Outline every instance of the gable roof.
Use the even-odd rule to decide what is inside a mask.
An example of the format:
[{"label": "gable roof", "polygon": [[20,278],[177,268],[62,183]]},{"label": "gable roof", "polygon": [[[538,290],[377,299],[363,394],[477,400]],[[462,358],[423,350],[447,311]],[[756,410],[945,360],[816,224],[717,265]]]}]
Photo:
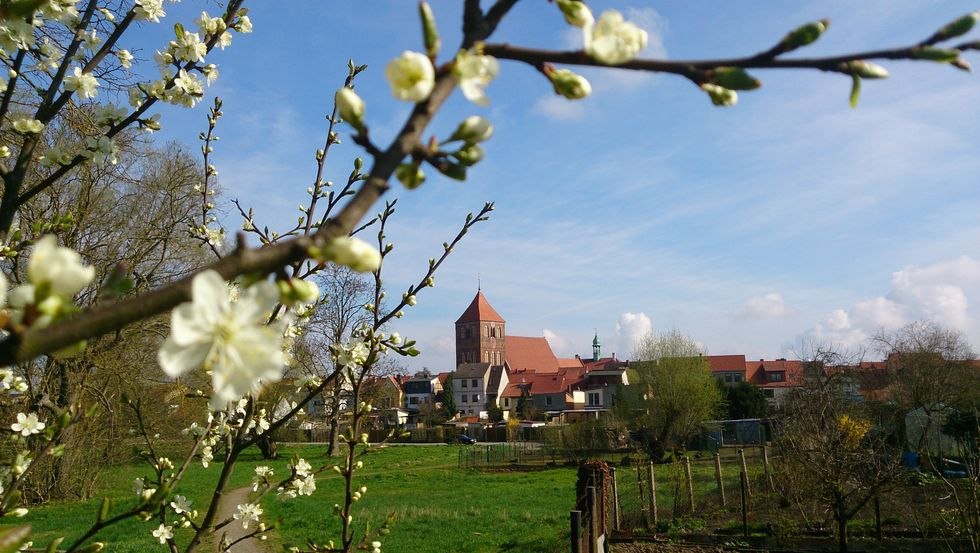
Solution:
[{"label": "gable roof", "polygon": [[454,378],[485,378],[491,366],[489,363],[465,363],[458,367],[454,374]]},{"label": "gable roof", "polygon": [[541,372],[557,372],[560,366],[558,359],[554,354],[547,340],[543,337],[525,337],[508,335],[504,337],[505,343],[505,358],[507,363],[512,370],[529,369]]},{"label": "gable roof", "polygon": [[570,368],[575,367],[575,368],[584,366],[581,358],[576,357],[574,358],[557,358],[559,368]]},{"label": "gable roof", "polygon": [[498,314],[485,298],[481,291],[478,291],[471,303],[456,322],[456,324],[482,321],[486,321],[504,323],[504,319]]},{"label": "gable roof", "polygon": [[746,363],[744,355],[710,355],[705,356],[710,366],[712,373],[719,372],[746,372]]}]

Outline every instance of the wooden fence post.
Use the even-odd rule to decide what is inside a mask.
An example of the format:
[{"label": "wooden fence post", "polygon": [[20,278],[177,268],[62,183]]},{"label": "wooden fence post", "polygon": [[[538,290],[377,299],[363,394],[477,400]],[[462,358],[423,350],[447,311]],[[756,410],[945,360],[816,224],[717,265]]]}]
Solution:
[{"label": "wooden fence post", "polygon": [[648,481],[650,513],[651,522],[653,531],[655,532],[658,524],[657,502],[656,493],[656,484],[654,470],[654,464],[651,460],[648,465]]},{"label": "wooden fence post", "polygon": [[613,529],[617,531],[621,530],[620,515],[620,511],[617,479],[615,467],[610,467],[612,492],[612,496],[613,524]]},{"label": "wooden fence post", "polygon": [[740,472],[740,492],[742,525],[743,533],[743,537],[748,537],[747,514],[748,479],[746,472],[744,470]]},{"label": "wooden fence post", "polygon": [[874,498],[875,529],[875,534],[876,540],[880,541],[882,538],[881,520],[880,501],[879,497],[876,495]]},{"label": "wooden fence post", "polygon": [[581,526],[582,512],[580,511],[574,510],[570,512],[571,548],[571,553],[582,553],[582,545]]},{"label": "wooden fence post", "polygon": [[589,553],[601,553],[598,551],[599,525],[599,520],[597,514],[599,507],[597,499],[596,486],[588,486],[589,541]]},{"label": "wooden fence post", "polygon": [[720,453],[715,453],[714,457],[715,465],[715,473],[717,486],[718,488],[720,505],[725,508],[726,501],[723,477],[722,476],[722,469],[720,457]]},{"label": "wooden fence post", "polygon": [[748,483],[748,473],[746,461],[744,448],[739,448],[738,453],[740,457],[741,469],[745,476],[745,491],[746,495],[751,496],[751,489]]},{"label": "wooden fence post", "polygon": [[695,510],[695,502],[691,462],[689,457],[685,456],[685,474],[688,496],[688,500],[690,511],[693,514]]},{"label": "wooden fence post", "polygon": [[636,466],[637,485],[639,492],[639,500],[641,516],[643,522],[649,529],[650,525],[650,513],[646,506],[646,501],[644,500],[643,483],[641,468],[641,463],[637,459]]},{"label": "wooden fence post", "polygon": [[775,491],[774,483],[770,465],[769,461],[768,450],[767,445],[763,444],[762,449],[763,464],[765,477],[769,487],[769,491]]}]

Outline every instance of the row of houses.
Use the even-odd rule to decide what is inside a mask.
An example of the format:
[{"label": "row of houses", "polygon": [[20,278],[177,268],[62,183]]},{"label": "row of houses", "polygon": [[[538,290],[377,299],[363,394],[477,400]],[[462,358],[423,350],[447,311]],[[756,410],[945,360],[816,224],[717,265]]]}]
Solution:
[{"label": "row of houses", "polygon": [[[597,418],[615,406],[618,391],[629,384],[630,362],[618,360],[616,354],[602,357],[599,336],[594,336],[591,356],[557,357],[544,337],[511,336],[506,333],[506,322],[479,290],[470,304],[455,323],[456,367],[454,371],[435,373],[424,371],[412,376],[390,376],[376,379],[370,383],[377,407],[389,410],[391,420],[400,424],[415,422],[426,408],[446,399],[450,390],[460,420],[471,422],[487,419],[492,409],[500,409],[504,418],[531,414],[567,422]],[[733,386],[745,382],[758,387],[771,402],[780,403],[789,391],[803,384],[803,363],[792,360],[747,360],[744,355],[704,356],[708,366],[720,383]]]}]

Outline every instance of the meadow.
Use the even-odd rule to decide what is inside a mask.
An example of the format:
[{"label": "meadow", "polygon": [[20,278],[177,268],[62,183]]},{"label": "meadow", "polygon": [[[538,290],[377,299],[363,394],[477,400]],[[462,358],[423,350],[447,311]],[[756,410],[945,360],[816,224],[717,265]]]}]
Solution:
[{"label": "meadow", "polygon": [[[355,505],[355,524],[377,528],[390,512],[396,514],[391,534],[382,539],[386,551],[456,551],[460,552],[515,551],[548,553],[567,550],[568,514],[574,501],[575,468],[558,468],[530,471],[485,471],[457,467],[458,446],[390,446],[364,457],[365,468],[359,472],[358,485],[368,486],[367,495]],[[304,546],[308,538],[320,544],[335,538],[340,524],[331,507],[342,499],[342,481],[333,471],[322,472],[317,479],[318,488],[315,495],[283,501],[270,494],[262,501],[266,522],[277,527],[267,545],[269,551],[281,550],[281,546]],[[21,521],[34,527],[34,547],[44,547],[55,537],[64,536],[69,540],[82,534],[94,521],[102,497],[86,501],[58,502],[36,507]],[[102,530],[97,539],[106,543],[109,551],[124,553],[163,550],[150,533],[159,523],[129,520]],[[257,450],[244,455],[233,473],[232,488],[249,486],[255,465],[268,464],[280,475],[288,473],[286,462],[293,453],[308,459],[315,466],[333,463],[318,446],[293,446],[280,448],[280,461],[262,461]],[[134,504],[133,480],[150,472],[136,464],[107,468],[100,488],[112,501],[112,514]],[[192,500],[194,508],[203,508],[220,467],[214,465],[204,470],[199,464],[190,469],[176,491]],[[179,543],[187,540],[186,533],[176,532]]]}]

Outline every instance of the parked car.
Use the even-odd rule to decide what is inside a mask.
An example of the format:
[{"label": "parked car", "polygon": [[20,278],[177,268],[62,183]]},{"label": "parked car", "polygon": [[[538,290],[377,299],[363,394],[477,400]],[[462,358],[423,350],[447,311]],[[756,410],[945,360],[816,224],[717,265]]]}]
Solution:
[{"label": "parked car", "polygon": [[465,434],[461,434],[451,437],[447,441],[447,443],[454,444],[456,443],[466,445],[472,445],[478,443],[475,439]]}]

